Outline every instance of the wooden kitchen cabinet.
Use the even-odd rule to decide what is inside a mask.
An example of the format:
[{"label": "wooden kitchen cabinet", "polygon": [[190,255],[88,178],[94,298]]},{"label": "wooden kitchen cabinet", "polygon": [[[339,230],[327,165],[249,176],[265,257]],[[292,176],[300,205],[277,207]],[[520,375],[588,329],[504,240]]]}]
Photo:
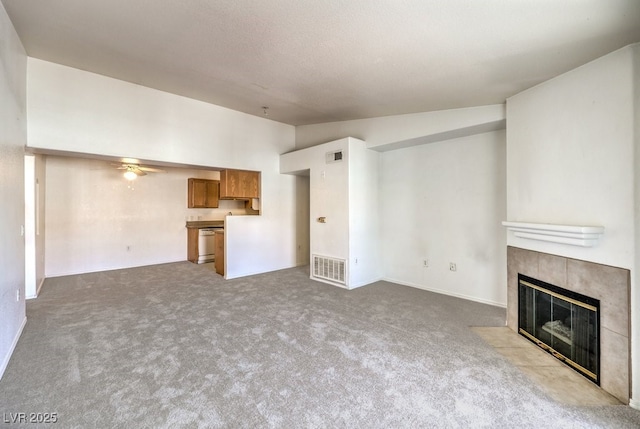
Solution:
[{"label": "wooden kitchen cabinet", "polygon": [[199,228],[187,228],[187,260],[193,263],[197,263],[199,254],[198,244],[199,232]]},{"label": "wooden kitchen cabinet", "polygon": [[218,274],[224,276],[225,260],[224,247],[225,249],[224,242],[224,231],[216,231],[215,236],[214,242],[215,254],[215,269]]},{"label": "wooden kitchen cabinet", "polygon": [[189,178],[188,181],[188,208],[215,208],[219,207],[219,195],[220,181],[216,180]]},{"label": "wooden kitchen cabinet", "polygon": [[[200,230],[204,228],[209,229],[218,229],[223,230],[224,226],[224,220],[208,220],[204,221],[186,221],[187,235],[187,260],[197,264],[200,256]],[[216,244],[214,235],[214,252]]]},{"label": "wooden kitchen cabinet", "polygon": [[220,199],[247,199],[260,198],[260,172],[241,170],[222,170],[220,173]]}]

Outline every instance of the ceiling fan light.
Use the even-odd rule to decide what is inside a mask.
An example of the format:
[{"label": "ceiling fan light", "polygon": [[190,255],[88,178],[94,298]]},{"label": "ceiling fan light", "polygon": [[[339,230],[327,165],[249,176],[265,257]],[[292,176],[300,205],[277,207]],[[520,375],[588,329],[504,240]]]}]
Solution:
[{"label": "ceiling fan light", "polygon": [[135,180],[137,176],[135,172],[131,170],[126,170],[128,171],[125,171],[123,175],[124,175],[125,179],[129,180],[130,181]]}]

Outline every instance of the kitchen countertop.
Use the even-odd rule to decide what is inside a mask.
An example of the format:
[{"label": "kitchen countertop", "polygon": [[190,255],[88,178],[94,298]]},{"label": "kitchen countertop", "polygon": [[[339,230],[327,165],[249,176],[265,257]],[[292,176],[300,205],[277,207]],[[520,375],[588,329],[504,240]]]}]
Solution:
[{"label": "kitchen countertop", "polygon": [[200,221],[186,221],[186,228],[197,229],[215,227],[224,227],[224,220],[202,220]]}]

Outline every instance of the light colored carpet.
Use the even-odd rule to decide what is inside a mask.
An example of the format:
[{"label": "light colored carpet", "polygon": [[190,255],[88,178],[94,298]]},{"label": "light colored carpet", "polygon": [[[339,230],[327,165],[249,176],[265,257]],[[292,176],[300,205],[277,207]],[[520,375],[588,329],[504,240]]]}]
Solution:
[{"label": "light colored carpet", "polygon": [[459,427],[516,428],[640,428],[640,413],[627,406],[575,407],[558,404],[471,330],[468,326],[502,326],[506,310],[384,282],[349,291],[309,280],[306,268],[292,269],[226,281],[207,268],[187,262],[48,279],[39,298],[27,304],[28,323],[0,385],[0,413],[58,413],[57,428],[113,427],[121,428],[238,427],[255,428],[455,428]]}]

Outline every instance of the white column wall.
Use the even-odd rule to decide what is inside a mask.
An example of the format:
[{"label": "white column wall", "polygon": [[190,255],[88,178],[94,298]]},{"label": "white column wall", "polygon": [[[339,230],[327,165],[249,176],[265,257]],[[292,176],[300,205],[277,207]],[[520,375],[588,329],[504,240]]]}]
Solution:
[{"label": "white column wall", "polygon": [[383,276],[383,268],[381,262],[381,245],[379,203],[379,169],[380,153],[367,149],[365,141],[349,138],[349,182],[348,186],[349,198],[349,241],[350,257],[349,261],[350,273],[350,287],[359,287],[380,280]]},{"label": "white column wall", "polygon": [[45,163],[43,155],[30,155],[25,155],[25,295],[26,299],[36,298],[45,279],[44,264],[45,245],[44,240],[45,235],[44,220],[45,194]]},{"label": "white column wall", "polygon": [[25,187],[24,185],[25,197],[24,205],[25,211],[24,233],[25,247],[25,298],[35,298],[37,289],[36,270],[36,252],[37,248],[36,243],[36,211],[35,160],[35,156],[31,155],[24,156],[24,173]]},{"label": "white column wall", "polygon": [[34,222],[35,228],[35,243],[36,247],[35,252],[36,294],[38,294],[45,280],[45,253],[46,229],[45,225],[46,187],[46,157],[42,155],[35,155],[35,218]]},{"label": "white column wall", "polygon": [[[335,258],[349,260],[349,252],[349,139],[347,138],[285,154],[281,157],[280,168],[281,173],[292,173],[309,170],[310,202],[309,217],[310,253]],[[344,159],[339,162],[327,163],[325,157],[327,153],[342,150]],[[326,223],[320,223],[316,220],[320,217],[326,217]]]},{"label": "white column wall", "polygon": [[[366,149],[365,142],[349,137],[281,155],[280,172],[292,174],[299,173],[309,174],[310,194],[310,254],[347,260],[347,288],[354,288],[368,284],[381,278],[379,223],[378,204],[378,167],[379,153]],[[326,154],[342,150],[343,160],[336,162],[327,162]],[[325,217],[326,223],[317,222],[320,217]]]}]

